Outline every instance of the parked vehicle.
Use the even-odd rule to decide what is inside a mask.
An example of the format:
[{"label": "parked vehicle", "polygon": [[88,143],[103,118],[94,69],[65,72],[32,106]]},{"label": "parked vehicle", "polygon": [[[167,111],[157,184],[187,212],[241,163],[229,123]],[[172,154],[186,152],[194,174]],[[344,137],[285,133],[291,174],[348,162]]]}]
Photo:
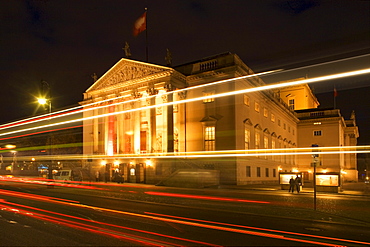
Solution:
[{"label": "parked vehicle", "polygon": [[54,179],[57,180],[72,181],[73,179],[73,171],[71,170],[59,170],[58,172],[54,174]]}]

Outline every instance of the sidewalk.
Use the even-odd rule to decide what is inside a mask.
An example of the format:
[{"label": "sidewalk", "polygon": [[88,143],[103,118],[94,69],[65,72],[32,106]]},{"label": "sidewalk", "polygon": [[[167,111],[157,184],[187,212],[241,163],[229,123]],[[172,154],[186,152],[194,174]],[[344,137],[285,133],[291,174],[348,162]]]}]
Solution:
[{"label": "sidewalk", "polygon": [[[356,182],[352,183],[344,183],[341,189],[340,187],[338,193],[322,192],[316,192],[321,194],[323,194],[321,193],[332,194],[353,195],[366,196],[370,196],[370,184],[367,184],[363,182]],[[250,184],[248,185],[221,185],[217,188],[221,189],[225,189],[246,190],[269,191],[283,191],[287,192],[287,190],[282,190],[280,185],[276,184],[270,185],[272,184]],[[314,193],[314,188],[307,187],[303,187],[300,193]]]}]

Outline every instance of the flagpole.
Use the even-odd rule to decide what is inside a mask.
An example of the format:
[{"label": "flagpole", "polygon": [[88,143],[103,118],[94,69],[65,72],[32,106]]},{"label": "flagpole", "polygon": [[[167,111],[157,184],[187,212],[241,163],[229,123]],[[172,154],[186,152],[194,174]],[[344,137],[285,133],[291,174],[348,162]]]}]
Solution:
[{"label": "flagpole", "polygon": [[336,99],[337,93],[335,85],[334,85],[333,100],[334,105],[334,109],[336,109]]},{"label": "flagpole", "polygon": [[146,31],[145,29],[146,33],[146,62],[150,62],[148,60],[148,17],[147,12],[148,8],[145,8],[146,16]]}]

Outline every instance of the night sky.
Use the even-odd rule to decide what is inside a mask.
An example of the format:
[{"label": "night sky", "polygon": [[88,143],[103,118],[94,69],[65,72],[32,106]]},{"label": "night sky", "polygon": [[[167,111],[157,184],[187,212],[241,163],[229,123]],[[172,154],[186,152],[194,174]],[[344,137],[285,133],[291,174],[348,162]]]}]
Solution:
[{"label": "night sky", "polygon": [[[283,1],[277,0],[223,0],[192,1],[182,0],[156,0],[151,1],[129,0],[36,0],[32,1],[12,0],[1,0],[0,4],[1,22],[0,56],[1,62],[1,88],[0,92],[1,106],[0,123],[9,122],[42,113],[35,101],[40,89],[40,81],[45,80],[50,84],[54,110],[76,105],[82,100],[82,93],[93,84],[92,74],[102,75],[125,55],[123,49],[125,42],[129,43],[133,59],[145,62],[145,32],[136,37],[132,35],[133,24],[138,17],[144,13],[144,8],[148,7],[148,35],[149,63],[165,65],[166,48],[171,51],[174,66],[228,51],[236,54],[251,68],[256,72],[280,68],[285,69],[294,68],[341,59],[346,59],[329,67],[307,67],[292,74],[286,74],[280,78],[267,78],[266,83],[275,82],[279,79],[290,79],[307,76],[312,77],[329,73],[370,67],[370,1],[360,0],[340,0],[334,1],[300,0]],[[344,118],[349,118],[351,111],[355,109],[360,132],[359,144],[370,144],[370,75],[314,85],[313,87],[322,107],[333,107],[333,87],[337,89],[336,107],[340,109]],[[363,56],[357,59],[346,58]]]}]

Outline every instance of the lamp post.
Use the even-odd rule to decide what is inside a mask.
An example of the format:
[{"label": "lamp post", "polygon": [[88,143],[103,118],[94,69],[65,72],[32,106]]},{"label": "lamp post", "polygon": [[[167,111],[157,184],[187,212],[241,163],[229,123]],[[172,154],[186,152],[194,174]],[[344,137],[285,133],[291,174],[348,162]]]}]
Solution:
[{"label": "lamp post", "polygon": [[[13,157],[12,162],[13,160],[11,167],[11,171],[13,175],[14,166],[16,165],[16,155],[17,151],[13,149],[17,148],[15,147],[17,146],[12,144],[8,144],[3,147],[2,145],[0,148],[0,150],[10,150],[10,151],[13,155]],[[2,167],[3,165],[3,157],[4,156],[0,155],[0,170],[4,167]]]},{"label": "lamp post", "polygon": [[[39,104],[44,106],[48,111],[49,115],[49,122],[51,117],[52,107],[51,96],[50,91],[51,91],[49,83],[45,82],[47,81],[42,80],[41,83],[42,92],[42,96],[39,98],[37,98]],[[52,159],[50,159],[50,163],[48,167],[48,179],[53,179],[52,170]],[[49,154],[51,157],[52,153],[52,139],[51,132],[49,132]]]}]

